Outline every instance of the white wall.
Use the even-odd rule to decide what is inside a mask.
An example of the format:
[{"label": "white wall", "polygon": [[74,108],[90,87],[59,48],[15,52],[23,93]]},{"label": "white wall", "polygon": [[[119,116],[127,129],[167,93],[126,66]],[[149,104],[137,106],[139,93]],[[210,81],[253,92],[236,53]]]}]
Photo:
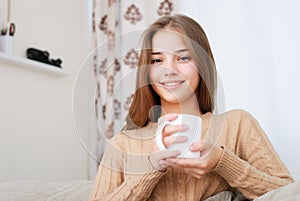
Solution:
[{"label": "white wall", "polygon": [[[90,33],[88,1],[84,0],[77,1],[67,0],[12,0],[12,21],[16,23],[15,46],[14,56],[25,57],[26,48],[33,47],[49,51],[51,58],[60,58],[64,61],[62,65],[68,76],[57,76],[24,68],[18,65],[8,65],[0,61],[0,164],[0,182],[7,181],[25,179],[47,181],[62,181],[82,179],[88,179],[88,155],[78,137],[73,120],[72,107],[72,94],[77,72],[89,52],[89,45],[90,41],[88,37]],[[82,139],[86,138],[89,131],[89,109],[78,111]],[[86,85],[80,88],[83,99],[89,93],[88,86],[90,79],[86,79]]]},{"label": "white wall", "polygon": [[256,0],[248,1],[232,0],[228,1],[206,0],[190,0],[188,1],[181,1],[182,12],[196,19],[203,27],[206,31],[212,47],[220,76],[225,90],[226,106],[227,110],[234,108],[242,108],[247,110],[255,116],[261,124],[281,157],[295,178],[300,182],[300,163],[298,159],[300,152],[298,148],[300,140],[300,126],[299,122],[300,107],[298,107],[300,101],[299,66],[300,39],[299,41],[300,29],[299,22],[300,16],[299,12],[300,2],[296,0],[284,1],[275,1],[271,0],[263,1]]}]

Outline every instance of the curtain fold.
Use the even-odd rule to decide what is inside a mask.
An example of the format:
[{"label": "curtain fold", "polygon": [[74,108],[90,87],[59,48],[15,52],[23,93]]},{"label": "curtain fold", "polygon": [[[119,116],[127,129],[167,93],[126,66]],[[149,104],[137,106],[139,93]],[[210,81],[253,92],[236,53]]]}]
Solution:
[{"label": "curtain fold", "polygon": [[177,0],[93,0],[93,35],[94,57],[93,61],[95,78],[97,79],[97,87],[95,95],[95,109],[97,121],[97,128],[96,136],[91,137],[97,141],[91,143],[91,151],[97,160],[90,163],[90,177],[93,177],[96,168],[102,156],[106,142],[110,138],[119,133],[122,128],[125,124],[125,119],[132,99],[132,95],[135,89],[135,77],[138,59],[138,42],[143,31],[156,19],[164,15],[171,15],[176,12]]}]

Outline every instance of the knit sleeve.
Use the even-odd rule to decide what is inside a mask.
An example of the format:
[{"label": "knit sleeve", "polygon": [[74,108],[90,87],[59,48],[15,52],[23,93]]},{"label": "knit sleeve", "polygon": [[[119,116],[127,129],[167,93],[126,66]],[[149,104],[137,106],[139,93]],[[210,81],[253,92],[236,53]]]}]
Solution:
[{"label": "knit sleeve", "polygon": [[243,195],[249,199],[253,199],[262,195],[267,192],[293,182],[293,179],[285,166],[277,154],[271,143],[255,119],[251,115],[247,113],[245,120],[239,127],[236,140],[237,141],[235,149],[229,149],[224,146],[224,151],[219,162],[214,170],[229,183],[230,186],[238,189]]},{"label": "knit sleeve", "polygon": [[[126,171],[125,162],[133,160],[128,157],[125,151],[121,149],[120,145],[114,137],[110,142],[106,149],[105,153],[99,166],[95,182],[89,200],[94,201],[107,200],[111,201],[120,200],[146,200],[150,196],[153,189],[163,174],[153,168],[145,155],[134,156],[135,164],[139,167],[136,173],[134,168],[130,168],[130,170]],[[141,168],[144,168],[142,173]]]}]

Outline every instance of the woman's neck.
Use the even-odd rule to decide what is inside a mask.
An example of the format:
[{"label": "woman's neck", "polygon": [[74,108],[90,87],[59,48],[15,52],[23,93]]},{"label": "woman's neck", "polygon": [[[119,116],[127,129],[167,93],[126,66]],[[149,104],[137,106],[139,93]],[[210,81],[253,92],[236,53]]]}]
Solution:
[{"label": "woman's neck", "polygon": [[200,116],[201,114],[197,101],[189,101],[182,103],[172,103],[162,100],[161,101],[162,112],[161,116],[162,115],[170,113],[187,114],[195,115]]}]

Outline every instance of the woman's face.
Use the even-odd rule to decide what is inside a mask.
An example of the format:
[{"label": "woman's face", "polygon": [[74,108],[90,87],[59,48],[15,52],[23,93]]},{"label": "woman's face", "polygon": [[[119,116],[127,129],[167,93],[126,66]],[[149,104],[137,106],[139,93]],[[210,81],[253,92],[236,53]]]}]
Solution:
[{"label": "woman's face", "polygon": [[152,86],[156,93],[160,96],[162,104],[166,103],[170,103],[174,104],[183,103],[189,101],[192,97],[199,84],[199,76],[195,61],[191,58],[191,53],[184,41],[182,35],[178,32],[167,29],[163,29],[156,32],[153,38],[152,43],[151,65],[150,68],[150,79]]}]

